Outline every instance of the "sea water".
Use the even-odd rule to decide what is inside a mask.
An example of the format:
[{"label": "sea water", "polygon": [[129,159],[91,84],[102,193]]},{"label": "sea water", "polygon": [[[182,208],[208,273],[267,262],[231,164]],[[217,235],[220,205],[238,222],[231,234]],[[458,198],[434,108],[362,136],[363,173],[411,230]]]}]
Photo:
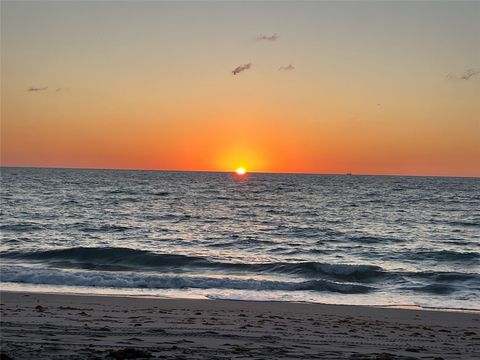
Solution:
[{"label": "sea water", "polygon": [[1,168],[0,269],[1,288],[85,293],[290,301],[304,301],[343,304],[404,305],[480,309],[480,178],[468,178],[279,174],[252,173],[242,176],[228,173],[59,169]]}]

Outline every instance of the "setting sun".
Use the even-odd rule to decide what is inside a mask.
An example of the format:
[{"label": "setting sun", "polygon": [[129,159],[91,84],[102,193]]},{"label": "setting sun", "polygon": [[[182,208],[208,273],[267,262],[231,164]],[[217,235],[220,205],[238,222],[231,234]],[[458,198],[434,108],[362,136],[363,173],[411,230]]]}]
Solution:
[{"label": "setting sun", "polygon": [[[480,41],[480,0],[406,1],[298,1],[294,0],[96,1],[0,0],[0,200],[0,239],[0,296],[0,359],[38,358],[116,359],[157,358],[167,351],[170,359],[236,358],[247,354],[250,360],[278,358],[383,359],[480,359],[480,327],[480,224]],[[46,333],[41,312],[51,315]],[[86,327],[87,316],[103,322]]]}]

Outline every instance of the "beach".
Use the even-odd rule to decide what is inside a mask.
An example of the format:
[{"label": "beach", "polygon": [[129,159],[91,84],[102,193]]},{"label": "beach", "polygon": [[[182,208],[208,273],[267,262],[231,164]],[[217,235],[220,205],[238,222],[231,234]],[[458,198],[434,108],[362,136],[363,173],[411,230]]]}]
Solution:
[{"label": "beach", "polygon": [[0,252],[0,360],[120,360],[124,359],[217,360],[338,359],[359,360],[480,360],[480,120],[479,1],[306,1],[284,0],[254,1],[150,1],[14,1],[0,0],[1,42]]},{"label": "beach", "polygon": [[141,358],[176,359],[435,359],[480,359],[480,314],[460,311],[435,311],[372,307],[283,302],[227,301],[220,300],[171,299],[107,296],[94,296],[1,291],[1,337],[2,359],[118,359]]}]

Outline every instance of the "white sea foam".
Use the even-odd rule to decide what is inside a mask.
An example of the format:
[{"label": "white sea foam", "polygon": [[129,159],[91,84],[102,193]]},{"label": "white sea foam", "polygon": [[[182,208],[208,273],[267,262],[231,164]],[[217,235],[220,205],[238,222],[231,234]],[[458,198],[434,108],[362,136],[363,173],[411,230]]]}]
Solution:
[{"label": "white sea foam", "polygon": [[154,274],[125,272],[69,271],[54,269],[44,269],[9,266],[3,266],[0,275],[1,282],[61,285],[102,287],[166,289],[179,289],[186,288],[209,289],[266,290],[301,291],[326,291],[344,293],[366,293],[374,289],[364,285],[340,283],[324,280],[294,281],[278,281],[254,279],[237,279],[225,277],[221,278],[215,277],[187,276],[159,275]]}]

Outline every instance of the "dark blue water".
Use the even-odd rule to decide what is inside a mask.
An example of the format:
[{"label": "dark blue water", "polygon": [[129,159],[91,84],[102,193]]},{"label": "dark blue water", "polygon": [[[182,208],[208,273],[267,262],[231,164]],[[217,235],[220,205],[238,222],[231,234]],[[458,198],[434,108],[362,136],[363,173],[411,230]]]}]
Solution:
[{"label": "dark blue water", "polygon": [[1,172],[1,279],[3,288],[22,288],[76,292],[145,294],[160,296],[290,300],[358,304],[412,304],[426,306],[480,308],[480,179],[462,178],[257,174],[241,177],[226,173],[37,169],[3,168]]}]

